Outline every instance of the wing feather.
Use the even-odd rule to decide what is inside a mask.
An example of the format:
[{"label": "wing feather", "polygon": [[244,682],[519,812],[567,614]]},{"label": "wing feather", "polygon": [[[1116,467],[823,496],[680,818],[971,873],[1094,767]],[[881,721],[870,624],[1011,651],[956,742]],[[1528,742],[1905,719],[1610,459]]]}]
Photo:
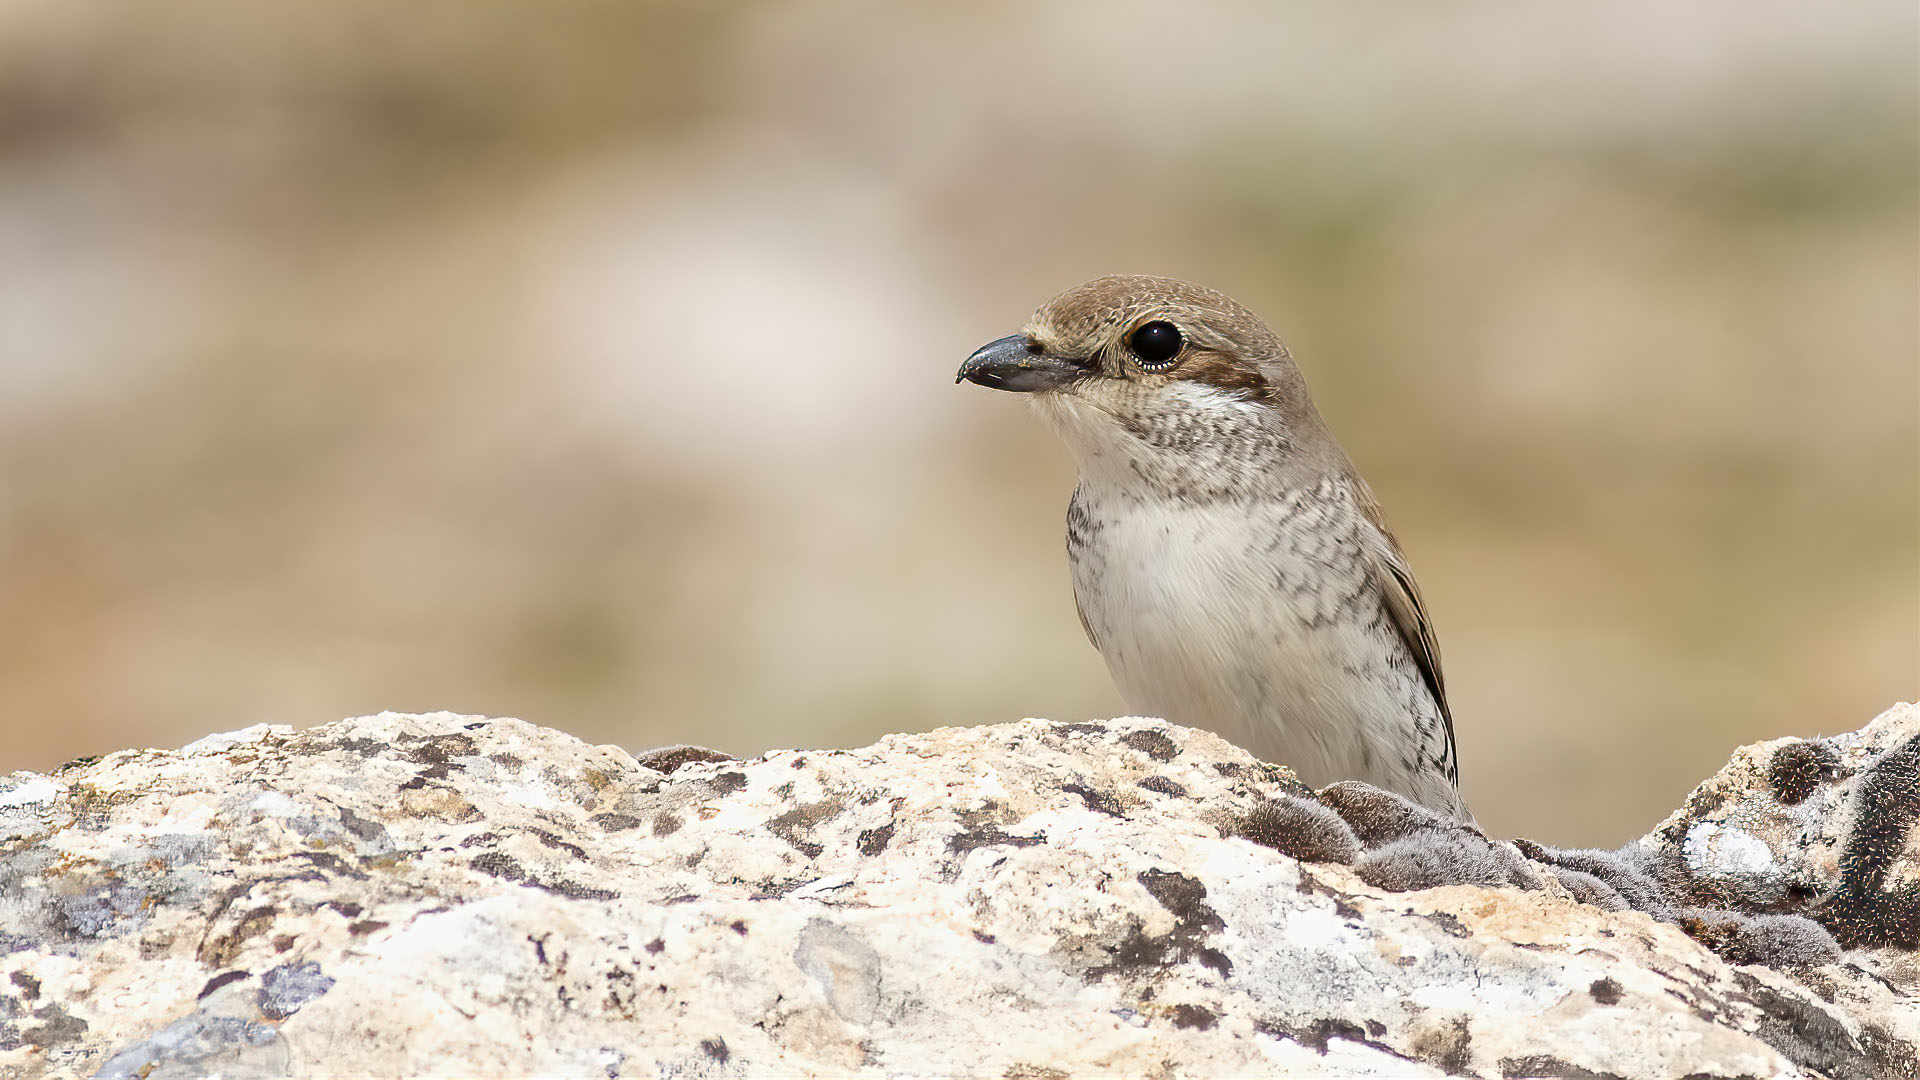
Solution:
[{"label": "wing feather", "polygon": [[1445,691],[1437,637],[1408,562],[1383,517],[1378,502],[1362,482],[1355,490],[1356,505],[1371,528],[1363,531],[1366,553],[1381,587],[1387,613],[1415,661],[1438,707],[1444,738],[1443,766],[1457,782],[1457,763],[1453,722]]}]

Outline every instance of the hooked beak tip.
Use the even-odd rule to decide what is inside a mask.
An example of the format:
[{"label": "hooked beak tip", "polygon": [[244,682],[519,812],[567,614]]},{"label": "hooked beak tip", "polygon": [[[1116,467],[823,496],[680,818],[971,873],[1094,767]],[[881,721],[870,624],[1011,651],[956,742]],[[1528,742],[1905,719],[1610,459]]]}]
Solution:
[{"label": "hooked beak tip", "polygon": [[955,381],[970,381],[989,388],[1014,392],[1039,392],[1057,389],[1086,373],[1084,366],[1076,362],[1049,355],[1035,341],[1017,333],[992,342],[973,353],[961,367]]}]

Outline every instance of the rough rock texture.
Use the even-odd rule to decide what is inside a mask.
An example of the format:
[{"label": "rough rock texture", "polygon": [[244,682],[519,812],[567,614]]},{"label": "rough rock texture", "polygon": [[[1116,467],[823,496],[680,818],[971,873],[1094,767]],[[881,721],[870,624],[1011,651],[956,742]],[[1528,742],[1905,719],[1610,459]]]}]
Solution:
[{"label": "rough rock texture", "polygon": [[644,759],[514,720],[386,714],[299,732],[264,727],[0,780],[0,1069],[11,1075],[175,1076],[317,1074],[663,1075],[878,1074],[1046,1077],[1094,1073],[1559,1076],[1916,1076],[1920,1024],[1914,957],[1920,710],[1902,706],[1850,736],[1747,747],[1647,838],[1618,852],[1569,852],[1433,827],[1416,809],[1355,784],[1316,793],[1210,735],[1149,720],[1014,724],[892,737],[858,751],[788,751],[737,762],[685,747]]}]

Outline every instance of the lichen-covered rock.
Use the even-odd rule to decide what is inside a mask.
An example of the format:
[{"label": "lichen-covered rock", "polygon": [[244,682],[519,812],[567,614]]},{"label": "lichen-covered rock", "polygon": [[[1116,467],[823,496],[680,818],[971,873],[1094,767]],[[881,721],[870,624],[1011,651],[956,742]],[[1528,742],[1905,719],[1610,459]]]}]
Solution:
[{"label": "lichen-covered rock", "polygon": [[1920,947],[1920,766],[1920,709],[1908,704],[1889,711],[1859,731],[1818,740],[1785,739],[1741,748],[1721,771],[1695,789],[1688,801],[1639,843],[1689,903],[1711,907],[1812,912],[1843,948],[1876,951],[1895,977],[1913,980],[1913,952]]},{"label": "lichen-covered rock", "polygon": [[[740,762],[686,748],[642,759],[514,720],[384,714],[299,732],[262,728],[0,780],[0,1073],[130,1077],[403,1074],[659,1076],[831,1074],[1053,1076],[1088,1074],[1914,1076],[1920,1029],[1911,977],[1912,768],[1920,714],[1908,708],[1812,751],[1747,748],[1631,857],[1516,848],[1434,825],[1361,789],[1314,793],[1211,735],[1150,720],[1014,724],[890,737],[859,751],[788,751]],[[1738,954],[1750,934],[1789,944]],[[1824,926],[1850,950],[1805,940]]]}]

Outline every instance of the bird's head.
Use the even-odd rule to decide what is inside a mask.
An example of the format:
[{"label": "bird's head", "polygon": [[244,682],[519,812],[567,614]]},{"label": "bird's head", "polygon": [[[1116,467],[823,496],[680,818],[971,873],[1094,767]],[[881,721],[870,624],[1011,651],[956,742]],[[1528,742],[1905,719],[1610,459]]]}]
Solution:
[{"label": "bird's head", "polygon": [[1059,432],[1079,461],[1083,478],[1129,474],[1154,486],[1221,493],[1258,481],[1298,436],[1321,429],[1303,382],[1284,345],[1259,318],[1223,294],[1174,279],[1131,275],[1099,278],[1066,291],[1041,306],[1021,331],[979,348],[961,367],[957,378],[992,388],[1030,394],[1036,409]]}]

